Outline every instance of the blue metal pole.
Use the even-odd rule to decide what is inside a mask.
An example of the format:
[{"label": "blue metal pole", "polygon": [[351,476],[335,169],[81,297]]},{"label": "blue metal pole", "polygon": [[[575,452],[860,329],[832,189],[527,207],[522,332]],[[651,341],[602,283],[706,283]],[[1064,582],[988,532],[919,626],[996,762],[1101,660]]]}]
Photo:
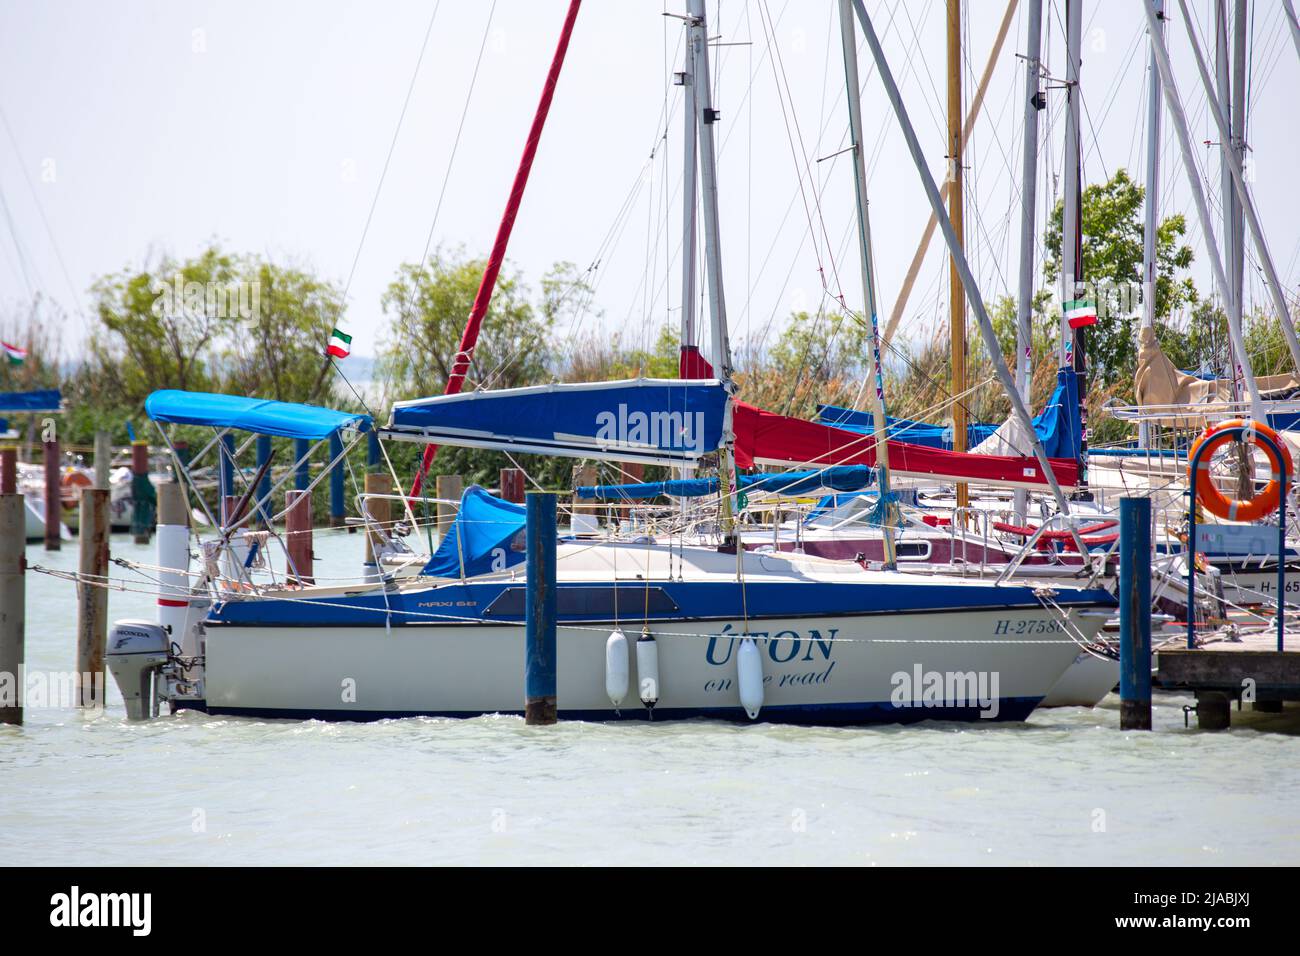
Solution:
[{"label": "blue metal pole", "polygon": [[525,718],[527,724],[554,724],[557,719],[556,554],[557,548],[556,495],[550,492],[530,491],[526,497],[526,553],[527,557],[526,600]]},{"label": "blue metal pole", "polygon": [[376,430],[372,428],[368,433],[367,456],[367,467],[369,471],[379,471],[383,461],[379,438]]},{"label": "blue metal pole", "polygon": [[[271,458],[272,444],[271,436],[259,434],[256,440],[256,464],[259,472],[264,464]],[[258,485],[256,492],[256,498],[258,502],[263,501],[270,495],[272,483],[270,469],[267,469]]]},{"label": "blue metal pole", "polygon": [[1188,649],[1195,648],[1195,624],[1194,620],[1195,602],[1195,572],[1197,499],[1196,482],[1205,445],[1203,442],[1196,448],[1189,464],[1189,523],[1187,553],[1188,568],[1187,591],[1187,636],[1186,641]]},{"label": "blue metal pole", "polygon": [[[332,468],[330,475],[330,524],[337,527],[343,525],[346,511],[344,477],[344,464],[340,462]],[[329,438],[329,454],[331,463],[336,461],[341,454],[343,449],[342,441],[339,431],[334,431]]]},{"label": "blue metal pole", "polygon": [[1151,730],[1151,503],[1149,498],[1123,497],[1120,501],[1120,663],[1121,729]]},{"label": "blue metal pole", "polygon": [[295,476],[295,490],[305,490],[310,483],[309,464],[305,459],[311,447],[310,440],[299,438],[294,440],[294,452],[295,460],[298,464]]},{"label": "blue metal pole", "polygon": [[1279,470],[1280,492],[1278,526],[1278,566],[1277,649],[1280,654],[1284,651],[1284,623],[1286,572],[1286,522],[1288,474],[1285,465],[1286,459],[1282,456],[1281,452],[1271,440],[1266,439],[1273,448],[1280,464]]}]

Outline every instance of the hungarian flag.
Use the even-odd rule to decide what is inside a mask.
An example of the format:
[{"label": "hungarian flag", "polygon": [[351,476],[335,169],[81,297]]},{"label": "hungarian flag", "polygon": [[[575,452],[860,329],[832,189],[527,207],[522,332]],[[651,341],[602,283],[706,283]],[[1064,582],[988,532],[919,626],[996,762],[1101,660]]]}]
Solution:
[{"label": "hungarian flag", "polygon": [[328,344],[327,351],[327,355],[338,358],[345,358],[350,354],[352,337],[335,327],[331,333]]},{"label": "hungarian flag", "polygon": [[27,351],[19,347],[6,342],[0,341],[0,347],[2,347],[6,360],[9,365],[15,366],[23,364],[27,357]]},{"label": "hungarian flag", "polygon": [[1065,302],[1063,307],[1066,320],[1071,328],[1079,328],[1096,324],[1097,318],[1095,301],[1088,299],[1078,299]]}]

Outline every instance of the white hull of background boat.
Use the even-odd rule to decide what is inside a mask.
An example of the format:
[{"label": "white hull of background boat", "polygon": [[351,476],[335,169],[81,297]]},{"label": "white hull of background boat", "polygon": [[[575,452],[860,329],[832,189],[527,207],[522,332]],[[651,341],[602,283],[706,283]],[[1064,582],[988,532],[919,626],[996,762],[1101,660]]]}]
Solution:
[{"label": "white hull of background boat", "polygon": [[1094,707],[1115,688],[1120,678],[1119,660],[1099,656],[1082,650],[1043,701],[1041,707],[1060,707],[1071,706]]}]

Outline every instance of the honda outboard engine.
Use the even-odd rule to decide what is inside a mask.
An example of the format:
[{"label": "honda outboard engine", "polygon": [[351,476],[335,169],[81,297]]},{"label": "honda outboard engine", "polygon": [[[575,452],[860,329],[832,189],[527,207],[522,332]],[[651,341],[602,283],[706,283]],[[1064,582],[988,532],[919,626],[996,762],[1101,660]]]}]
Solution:
[{"label": "honda outboard engine", "polygon": [[109,636],[106,662],[121,692],[129,720],[137,720],[158,716],[158,688],[156,684],[162,669],[169,661],[170,640],[166,630],[158,624],[141,620],[123,620],[115,623]]}]

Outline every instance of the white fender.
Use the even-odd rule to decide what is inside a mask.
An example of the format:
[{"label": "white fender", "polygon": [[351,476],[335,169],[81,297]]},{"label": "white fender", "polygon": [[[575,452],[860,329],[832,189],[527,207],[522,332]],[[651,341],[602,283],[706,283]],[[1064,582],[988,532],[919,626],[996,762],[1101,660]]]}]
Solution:
[{"label": "white fender", "polygon": [[626,637],[621,629],[616,628],[608,637],[605,649],[605,670],[606,692],[612,704],[618,707],[627,695],[629,684],[629,655]]},{"label": "white fender", "polygon": [[638,690],[640,699],[646,708],[653,709],[660,697],[660,691],[657,646],[655,639],[648,631],[643,631],[636,643],[636,656],[638,676]]},{"label": "white fender", "polygon": [[757,718],[763,704],[764,694],[764,678],[761,654],[753,638],[744,638],[740,644],[737,654],[737,666],[740,701],[748,716],[752,720]]}]

